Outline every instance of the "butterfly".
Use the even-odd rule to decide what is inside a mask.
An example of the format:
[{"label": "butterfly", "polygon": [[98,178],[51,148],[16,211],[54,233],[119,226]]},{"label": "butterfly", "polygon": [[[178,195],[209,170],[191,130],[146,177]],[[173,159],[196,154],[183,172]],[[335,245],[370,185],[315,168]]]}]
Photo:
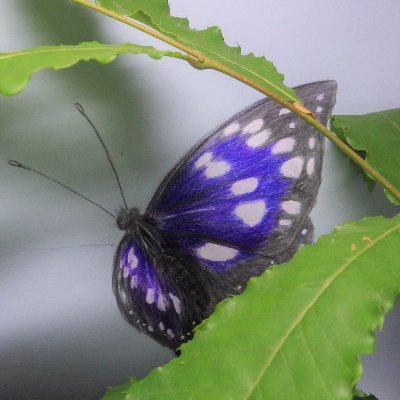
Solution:
[{"label": "butterfly", "polygon": [[[311,242],[313,238],[313,225],[308,215],[315,203],[320,183],[324,144],[322,136],[312,127],[285,108],[268,99],[263,99],[235,115],[198,143],[165,177],[142,215],[137,208],[121,208],[116,218],[117,226],[125,233],[116,251],[113,270],[113,289],[120,311],[129,323],[161,344],[176,351],[182,343],[191,340],[194,327],[210,315],[222,299],[243,292],[249,278],[260,274],[271,265],[287,262],[300,246]],[[336,81],[322,81],[301,86],[296,89],[298,96],[325,126],[335,102]]]}]

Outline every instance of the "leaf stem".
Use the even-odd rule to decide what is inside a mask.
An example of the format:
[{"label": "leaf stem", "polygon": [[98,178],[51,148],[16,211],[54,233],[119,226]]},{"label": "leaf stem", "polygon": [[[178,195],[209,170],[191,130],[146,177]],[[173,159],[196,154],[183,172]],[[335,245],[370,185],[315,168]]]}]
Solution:
[{"label": "leaf stem", "polygon": [[240,81],[262,93],[291,111],[307,122],[336,145],[361,168],[370,174],[374,179],[388,190],[396,199],[400,201],[400,191],[350,147],[311,115],[301,110],[293,103],[284,99],[275,93],[240,74],[228,67],[212,59],[153,29],[135,20],[120,15],[112,11],[86,0],[72,0],[72,2],[86,7],[133,27],[170,45],[181,50],[191,56],[186,59],[193,67],[200,69],[213,69],[228,75]]}]

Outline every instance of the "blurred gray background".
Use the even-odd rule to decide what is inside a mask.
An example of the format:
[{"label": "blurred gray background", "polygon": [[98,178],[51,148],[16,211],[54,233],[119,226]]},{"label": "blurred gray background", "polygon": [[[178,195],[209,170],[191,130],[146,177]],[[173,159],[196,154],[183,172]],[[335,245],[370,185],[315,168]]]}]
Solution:
[{"label": "blurred gray background", "polygon": [[[120,384],[129,376],[145,376],[151,369],[168,361],[174,355],[127,325],[118,312],[111,290],[112,254],[121,235],[111,218],[96,208],[40,177],[7,166],[7,158],[14,158],[45,171],[111,210],[118,208],[121,201],[102,150],[86,123],[72,105],[77,101],[81,102],[104,136],[118,169],[130,204],[144,208],[163,176],[196,141],[233,114],[262,97],[258,92],[214,71],[196,71],[181,61],[169,59],[154,61],[145,56],[125,55],[106,66],[91,62],[56,72],[48,70],[36,74],[22,93],[10,98],[0,98],[0,400],[98,399],[108,385]],[[400,69],[399,34],[400,4],[397,0],[327,1],[252,0],[248,1],[212,0],[172,0],[171,5],[174,15],[188,16],[192,27],[199,28],[219,24],[229,45],[239,43],[244,51],[267,56],[286,77],[286,83],[292,86],[322,79],[336,79],[339,87],[335,114],[363,113],[399,107]],[[93,40],[109,43],[134,42],[167,47],[119,23],[64,1],[1,0],[0,51],[12,51],[47,44],[72,44]],[[369,193],[355,167],[335,148],[328,143],[319,200],[313,214],[317,234],[329,233],[334,225],[343,221],[376,214],[392,215],[395,211],[379,190]],[[360,387],[377,395],[380,400],[396,400],[400,391],[400,311],[398,306],[386,319],[383,332],[378,334],[377,353],[364,357],[364,372]]]}]

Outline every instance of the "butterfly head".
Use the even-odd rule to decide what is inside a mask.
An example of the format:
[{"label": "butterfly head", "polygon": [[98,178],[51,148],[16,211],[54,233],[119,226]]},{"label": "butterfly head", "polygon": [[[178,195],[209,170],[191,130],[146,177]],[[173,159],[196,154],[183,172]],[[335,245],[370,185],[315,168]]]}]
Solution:
[{"label": "butterfly head", "polygon": [[142,215],[137,207],[129,208],[129,209],[121,207],[117,215],[116,222],[119,229],[128,232],[141,231],[144,229],[149,229],[154,228],[157,224],[155,220],[146,214]]},{"label": "butterfly head", "polygon": [[121,207],[117,215],[116,222],[117,225],[120,230],[127,231],[131,230],[137,225],[140,220],[142,216],[137,208],[131,208],[127,209]]}]

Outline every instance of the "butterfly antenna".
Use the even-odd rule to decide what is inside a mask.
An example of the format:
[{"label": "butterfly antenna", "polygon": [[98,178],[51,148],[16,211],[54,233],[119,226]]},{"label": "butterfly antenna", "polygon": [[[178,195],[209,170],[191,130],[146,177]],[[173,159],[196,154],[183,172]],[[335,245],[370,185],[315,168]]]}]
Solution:
[{"label": "butterfly antenna", "polygon": [[116,219],[116,217],[102,206],[86,197],[78,192],[62,183],[51,177],[33,168],[27,166],[15,160],[9,160],[8,163],[9,165],[30,171],[47,179],[57,184],[65,189],[66,189],[83,199],[98,207],[115,219]]},{"label": "butterfly antenna", "polygon": [[106,154],[107,159],[114,173],[121,196],[126,209],[128,209],[127,203],[123,192],[122,187],[117,171],[113,162],[110,154],[106,146],[104,141],[101,136],[99,132],[92,121],[90,119],[86,113],[83,107],[80,103],[75,103],[75,106],[79,112],[87,121],[91,126],[96,135],[100,142]]}]

